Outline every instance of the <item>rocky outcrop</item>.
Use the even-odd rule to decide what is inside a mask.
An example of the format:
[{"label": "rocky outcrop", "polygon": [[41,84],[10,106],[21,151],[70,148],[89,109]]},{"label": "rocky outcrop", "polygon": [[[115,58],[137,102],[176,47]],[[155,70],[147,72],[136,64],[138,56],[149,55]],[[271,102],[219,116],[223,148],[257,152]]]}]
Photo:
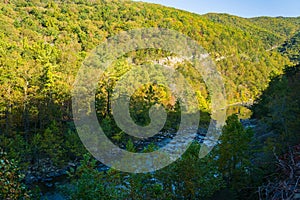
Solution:
[{"label": "rocky outcrop", "polygon": [[71,168],[75,168],[80,164],[78,163],[73,163],[69,162],[65,167],[56,167],[53,163],[50,158],[46,158],[44,159],[40,159],[38,163],[36,163],[28,168],[25,178],[25,182],[27,185],[31,185],[37,183],[37,182],[42,183],[44,183],[50,187],[54,186],[53,185],[52,183],[55,178],[61,177],[67,175],[67,171]]}]

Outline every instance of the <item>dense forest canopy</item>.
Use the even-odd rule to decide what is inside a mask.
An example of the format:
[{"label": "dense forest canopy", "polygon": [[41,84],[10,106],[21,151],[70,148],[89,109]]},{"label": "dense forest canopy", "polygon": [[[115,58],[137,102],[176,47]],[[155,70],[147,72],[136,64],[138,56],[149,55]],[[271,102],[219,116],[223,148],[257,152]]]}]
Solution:
[{"label": "dense forest canopy", "polygon": [[[71,92],[77,73],[83,62],[91,53],[94,48],[110,37],[131,29],[156,27],[175,30],[193,39],[209,53],[224,81],[229,105],[254,104],[254,116],[269,127],[264,131],[272,134],[266,145],[257,145],[265,149],[275,146],[281,146],[281,153],[292,145],[299,144],[299,98],[297,92],[299,88],[299,65],[300,33],[300,18],[270,17],[245,18],[224,14],[214,14],[199,15],[159,5],[139,2],[108,0],[78,0],[72,1],[28,0],[1,0],[0,5],[0,149],[8,154],[1,153],[1,161],[4,169],[13,172],[16,183],[11,185],[20,185],[19,167],[24,174],[42,169],[44,163],[50,163],[58,169],[81,159],[81,165],[73,183],[78,191],[68,195],[75,199],[89,195],[91,199],[99,197],[97,193],[91,193],[88,187],[102,191],[101,195],[109,193],[116,198],[131,199],[144,199],[144,196],[137,191],[144,191],[153,198],[207,198],[223,188],[229,188],[242,199],[244,191],[252,197],[255,192],[253,188],[247,188],[247,184],[256,186],[262,183],[263,178],[256,180],[249,178],[254,174],[259,178],[269,173],[264,165],[259,173],[253,166],[254,155],[252,138],[262,133],[255,133],[243,127],[236,116],[228,117],[221,146],[204,160],[197,159],[197,151],[199,147],[196,143],[184,157],[173,165],[152,176],[164,183],[164,189],[159,182],[142,187],[144,180],[151,179],[152,175],[132,176],[111,171],[111,180],[95,169],[97,164],[88,156],[82,156],[87,153],[79,139],[72,121]],[[123,148],[132,151],[153,151],[156,147],[150,145],[146,148],[137,150],[136,143],[116,126],[113,120],[110,105],[111,92],[117,81],[133,67],[141,64],[153,70],[166,56],[171,66],[185,76],[195,91],[203,121],[199,124],[206,128],[211,114],[210,95],[200,74],[187,62],[175,62],[177,56],[169,52],[152,49],[144,49],[123,55],[112,64],[113,68],[105,73],[100,79],[95,97],[98,119],[107,135]],[[148,109],[157,102],[161,104],[168,110],[168,119],[163,131],[177,130],[180,110],[177,103],[168,89],[154,84],[147,84],[134,93],[130,105],[132,117],[137,124],[145,125],[149,123]],[[121,192],[96,182],[105,179],[113,185],[119,185],[118,181],[127,176],[132,187],[130,192],[124,191],[124,196],[119,196]],[[7,186],[0,184],[0,198],[8,198]],[[25,195],[28,199],[30,195],[22,186],[22,190],[16,190],[16,195]],[[243,148],[238,150],[239,143],[235,138],[241,139]],[[146,73],[139,77],[130,77],[140,79],[150,76]],[[18,168],[8,160],[14,160],[19,164]],[[230,158],[234,158],[233,162],[225,161]],[[285,145],[280,145],[278,141],[284,141]],[[185,174],[184,170],[188,169],[190,173]],[[173,186],[179,189],[173,192]],[[273,153],[269,148],[268,155]]]}]

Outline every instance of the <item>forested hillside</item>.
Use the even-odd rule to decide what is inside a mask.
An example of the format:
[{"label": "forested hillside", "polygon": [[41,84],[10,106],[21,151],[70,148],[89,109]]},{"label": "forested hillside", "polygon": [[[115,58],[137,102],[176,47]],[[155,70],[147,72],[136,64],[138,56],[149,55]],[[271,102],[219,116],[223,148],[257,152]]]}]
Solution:
[{"label": "forested hillside", "polygon": [[[299,197],[298,185],[300,166],[299,148],[300,140],[299,127],[300,123],[299,118],[300,117],[299,92],[300,87],[299,82],[300,78],[299,65],[292,68],[286,69],[285,74],[273,78],[268,88],[259,99],[253,108],[254,113],[253,117],[259,120],[264,128],[256,133],[256,142],[265,149],[263,156],[257,158],[261,164],[261,168],[266,172],[266,180],[260,189],[261,194],[264,194],[266,199],[278,198],[280,196],[284,198],[295,197],[295,196]],[[284,185],[286,183],[290,184],[290,188],[285,188]]]},{"label": "forested hillside", "polygon": [[283,54],[288,56],[293,63],[298,64],[299,64],[300,60],[299,52],[300,46],[300,32],[297,32],[296,34],[291,37],[291,38],[286,41],[285,42],[282,46],[279,47],[279,51],[283,53]]},{"label": "forested hillside", "polygon": [[299,31],[299,17],[295,18],[285,17],[278,17],[274,18],[268,17],[255,17],[257,18],[248,19],[256,25],[264,28],[267,30],[271,31],[273,33],[277,34],[285,39],[288,38],[289,38]]},{"label": "forested hillside", "polygon": [[273,78],[268,88],[260,98],[257,103],[254,107],[254,117],[260,120],[269,125],[269,132],[272,131],[272,134],[269,142],[277,143],[281,144],[287,148],[292,144],[294,145],[298,145],[300,140],[299,127],[299,107],[300,109],[299,100],[299,96],[297,91],[299,90],[299,65],[295,67],[287,69],[284,75],[281,75]]},{"label": "forested hillside", "polygon": [[[12,170],[17,178],[20,171],[27,175],[26,183],[39,182],[38,177],[44,177],[46,173],[52,172],[57,174],[60,169],[82,163],[79,173],[73,176],[82,178],[75,184],[78,191],[68,195],[76,199],[89,190],[82,185],[90,184],[86,177],[97,183],[105,176],[94,169],[96,164],[89,156],[82,157],[87,153],[78,137],[72,119],[71,92],[75,77],[83,61],[97,45],[120,32],[138,28],[157,27],[175,30],[188,36],[194,40],[206,50],[214,61],[225,82],[228,104],[260,103],[254,113],[268,124],[279,126],[278,131],[287,131],[294,136],[298,134],[297,121],[298,111],[290,108],[299,106],[294,100],[292,105],[285,102],[297,98],[297,93],[288,93],[288,87],[298,87],[298,72],[293,79],[281,74],[294,70],[293,65],[299,63],[299,50],[300,18],[275,18],[261,17],[248,19],[224,14],[213,14],[199,15],[159,5],[128,1],[87,0],[61,1],[35,0],[30,1],[20,0],[2,0],[0,5],[0,151],[7,152],[1,155],[1,164],[6,163],[3,169]],[[143,180],[151,179],[152,175],[132,176],[128,178],[133,189],[130,194],[126,189],[122,198],[120,192],[100,184],[89,185],[96,190],[101,190],[103,195],[112,192],[115,197],[126,199],[144,199],[142,194],[136,195],[134,191],[147,191],[154,198],[207,198],[223,188],[231,188],[239,194],[247,184],[259,185],[262,181],[252,180],[246,171],[251,169],[251,156],[246,151],[251,139],[251,133],[240,125],[237,118],[231,117],[228,121],[228,127],[223,129],[229,133],[232,127],[239,127],[238,133],[245,133],[245,150],[236,155],[230,155],[219,149],[204,160],[197,160],[197,145],[192,147],[182,160],[155,175],[156,179],[162,182],[148,183],[149,191],[143,187]],[[114,70],[109,73],[115,78],[108,81],[104,75],[99,82],[99,86],[96,97],[97,116],[108,136],[126,149],[137,150],[129,138],[114,124],[109,105],[110,91],[120,77],[133,66],[146,63],[151,66],[167,56],[177,56],[164,52],[149,49],[128,53],[114,63]],[[171,95],[158,86],[147,85],[133,96],[131,110],[137,123],[144,124],[149,123],[148,110],[153,103],[161,103],[168,108],[169,116],[176,121],[168,124],[164,130],[176,129],[179,110]],[[209,93],[202,79],[189,63],[173,63],[173,68],[188,76],[200,104],[199,108],[205,117],[203,124],[206,129],[211,109]],[[290,117],[284,124],[291,130],[281,130],[283,126],[274,119],[278,113],[274,111],[273,98],[290,105],[281,110]],[[232,157],[236,156],[237,160],[244,163],[243,156],[247,157],[243,170],[238,170],[230,164],[213,159],[216,154]],[[128,176],[124,174],[120,175],[112,171],[114,179],[108,180],[113,186],[120,186],[119,180]],[[17,195],[30,196],[27,191],[19,190]],[[250,181],[238,179],[239,173]],[[187,176],[182,170],[186,168],[191,171]],[[224,135],[225,144],[232,137]],[[160,183],[166,184],[166,194]],[[8,191],[0,187],[0,194]],[[178,192],[173,192],[173,185],[178,188]],[[281,91],[274,95],[270,90]],[[273,82],[283,82],[279,86]],[[19,168],[14,167],[15,160]],[[280,94],[287,98],[279,98]],[[211,181],[209,186],[205,180]],[[199,180],[191,179],[196,176]],[[256,192],[250,189],[251,194]]]}]

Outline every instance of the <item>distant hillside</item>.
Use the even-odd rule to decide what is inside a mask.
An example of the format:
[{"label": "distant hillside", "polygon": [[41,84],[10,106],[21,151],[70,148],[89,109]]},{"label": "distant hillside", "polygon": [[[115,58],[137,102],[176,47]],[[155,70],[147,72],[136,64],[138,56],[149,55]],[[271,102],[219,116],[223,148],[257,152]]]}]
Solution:
[{"label": "distant hillside", "polygon": [[216,23],[219,23],[227,26],[237,30],[243,31],[247,33],[257,40],[259,40],[264,43],[266,49],[268,49],[281,43],[285,40],[284,36],[265,28],[262,24],[257,23],[253,23],[252,20],[236,16],[234,16],[226,14],[215,14],[211,13],[204,15],[204,16]]},{"label": "distant hillside", "polygon": [[215,14],[211,13],[204,16],[212,20],[212,21],[245,31],[251,34],[252,37],[257,37],[261,39],[265,44],[267,48],[274,48],[278,46],[288,39],[292,37],[296,32],[300,30],[300,17],[296,18],[292,18],[278,17],[274,18],[270,17],[244,18],[225,14]]},{"label": "distant hillside", "polygon": [[248,19],[258,26],[262,27],[285,38],[289,38],[295,34],[296,32],[300,30],[300,17],[295,18],[287,17],[278,17],[274,18],[270,17],[258,17],[254,18]]},{"label": "distant hillside", "polygon": [[[64,89],[59,91],[62,95],[67,96],[74,77],[81,62],[92,49],[106,38],[123,30],[145,27],[162,27],[176,30],[185,34],[197,41],[206,49],[217,62],[217,66],[225,79],[229,102],[247,101],[251,99],[255,99],[268,84],[270,74],[281,74],[283,67],[289,63],[288,59],[275,52],[268,52],[267,49],[282,42],[284,37],[254,24],[249,20],[227,15],[212,15],[202,16],[158,5],[126,1],[78,1],[32,1],[12,0],[7,3],[1,3],[0,20],[0,28],[1,48],[5,50],[1,52],[1,65],[4,66],[5,74],[19,72],[10,77],[17,76],[14,80],[19,78],[24,79],[24,73],[36,78],[29,80],[29,85],[39,87],[39,81],[46,63],[56,66],[52,69],[54,74],[59,74],[60,80],[57,84]],[[278,29],[283,27],[278,23]],[[5,80],[0,80],[2,84]]]}]

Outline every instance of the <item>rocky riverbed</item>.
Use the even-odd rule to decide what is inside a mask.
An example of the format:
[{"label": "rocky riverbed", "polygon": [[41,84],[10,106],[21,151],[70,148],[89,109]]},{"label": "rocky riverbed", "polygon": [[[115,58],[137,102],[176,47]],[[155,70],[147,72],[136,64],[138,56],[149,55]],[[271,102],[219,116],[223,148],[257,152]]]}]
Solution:
[{"label": "rocky riverbed", "polygon": [[[57,200],[64,199],[63,195],[59,194],[56,189],[58,185],[63,185],[68,183],[67,178],[67,171],[72,168],[76,168],[81,163],[77,162],[68,163],[68,165],[62,168],[58,168],[54,166],[50,159],[44,159],[40,161],[38,166],[36,165],[30,167],[26,176],[25,180],[27,184],[32,185],[38,185],[41,190],[42,194],[42,199],[54,200],[59,199]],[[176,131],[164,132],[166,133],[161,132],[150,139],[133,141],[137,151],[142,151],[146,147],[151,144],[153,144],[158,147],[161,148],[168,144],[170,152],[175,149],[181,148],[182,145],[186,145],[186,138],[181,138],[175,142],[173,140],[176,135]],[[195,129],[194,140],[200,143],[204,142],[207,131],[207,128],[199,128]],[[257,120],[241,120],[242,124],[247,128],[256,128],[257,124]],[[106,171],[110,168],[100,163],[99,162],[98,169],[100,171]]]},{"label": "rocky riverbed", "polygon": [[[25,183],[30,186],[38,186],[41,190],[43,198],[48,200],[55,199],[63,199],[62,195],[58,194],[55,188],[59,185],[67,184],[67,172],[72,168],[76,168],[81,163],[77,162],[69,162],[66,166],[62,167],[56,167],[50,159],[46,158],[47,159],[40,159],[39,162],[29,167],[25,179]],[[161,132],[157,134],[153,137],[148,139],[134,141],[134,144],[137,150],[138,151],[142,151],[146,147],[151,144],[153,144],[158,147],[161,148],[168,144],[169,144],[169,149],[166,149],[171,151],[175,149],[181,148],[182,145],[186,145],[186,138],[180,138],[180,140],[172,141],[176,135],[176,131],[164,132],[166,133]],[[203,128],[198,128],[200,129],[195,129],[194,140],[200,143],[204,140],[207,129]],[[106,171],[110,168],[100,163],[99,162],[98,169],[100,171]]]}]

